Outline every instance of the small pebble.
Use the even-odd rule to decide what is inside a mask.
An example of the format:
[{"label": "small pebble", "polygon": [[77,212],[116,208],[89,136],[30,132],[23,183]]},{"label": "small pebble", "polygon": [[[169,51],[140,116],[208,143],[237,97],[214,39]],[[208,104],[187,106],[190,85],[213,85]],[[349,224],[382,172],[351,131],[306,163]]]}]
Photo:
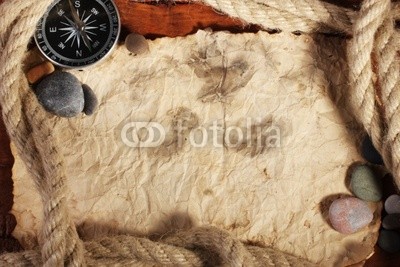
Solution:
[{"label": "small pebble", "polygon": [[36,87],[35,92],[40,103],[47,111],[55,115],[63,117],[72,117],[82,112],[84,105],[84,97],[82,87],[80,81],[73,75],[67,72],[56,71],[52,74],[44,78]]},{"label": "small pebble", "polygon": [[392,194],[394,195],[389,196],[386,200],[384,204],[385,211],[389,214],[400,213],[400,196],[396,194]]},{"label": "small pebble", "polygon": [[347,198],[336,199],[331,205],[329,209],[329,217],[332,227],[339,232],[345,234],[350,234],[356,232],[367,225],[372,221],[373,217],[373,213],[366,203],[359,199],[352,197],[345,197]]},{"label": "small pebble", "polygon": [[98,105],[98,101],[96,96],[94,92],[88,85],[84,84],[83,83],[82,87],[84,95],[84,107],[83,112],[87,115],[92,115],[96,109]]},{"label": "small pebble", "polygon": [[389,214],[385,216],[382,222],[382,227],[388,230],[391,230],[400,229],[400,214],[398,213],[394,213],[396,214]]},{"label": "small pebble", "polygon": [[382,184],[380,180],[376,176],[372,170],[366,165],[359,165],[354,168],[351,177],[350,185],[351,189],[355,196],[363,200],[375,202],[380,201],[382,197]]},{"label": "small pebble", "polygon": [[382,229],[384,230],[381,230],[379,235],[378,242],[379,247],[386,251],[387,252],[391,253],[395,253],[400,251],[400,235],[397,231],[388,230]]},{"label": "small pebble", "polygon": [[373,164],[381,165],[383,164],[383,160],[381,156],[377,150],[375,148],[369,136],[367,135],[366,135],[362,143],[361,148],[361,152],[363,157],[369,162]]},{"label": "small pebble", "polygon": [[135,54],[140,54],[145,53],[149,51],[149,46],[148,42],[143,35],[138,34],[134,33],[132,33],[128,35],[125,40],[125,45],[127,49],[131,52]]},{"label": "small pebble", "polygon": [[46,76],[54,72],[55,70],[54,66],[51,62],[47,61],[44,62],[30,69],[27,73],[27,77],[28,81],[30,84],[34,84],[39,81]]}]

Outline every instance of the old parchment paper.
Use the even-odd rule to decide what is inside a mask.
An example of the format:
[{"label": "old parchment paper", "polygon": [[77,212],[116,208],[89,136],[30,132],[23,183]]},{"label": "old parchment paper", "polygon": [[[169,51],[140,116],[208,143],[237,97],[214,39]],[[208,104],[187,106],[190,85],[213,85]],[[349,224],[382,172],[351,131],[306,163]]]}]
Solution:
[{"label": "old parchment paper", "polygon": [[[84,239],[89,239],[100,235],[126,232],[150,235],[162,234],[173,229],[209,224],[228,230],[242,240],[275,247],[326,266],[343,266],[363,260],[372,252],[379,225],[378,219],[360,232],[350,235],[343,235],[331,229],[326,217],[330,202],[342,195],[350,194],[345,184],[346,170],[355,161],[362,160],[356,146],[357,126],[332,102],[331,97],[339,99],[341,90],[345,87],[345,65],[338,55],[342,53],[343,41],[288,34],[249,33],[236,35],[223,32],[200,31],[196,34],[183,38],[162,38],[150,42],[150,53],[143,55],[132,55],[122,46],[98,66],[73,73],[95,90],[100,102],[99,110],[91,117],[81,116],[70,119],[55,119],[53,134],[59,136],[67,165],[68,185],[71,190],[69,202],[75,220]],[[14,168],[15,200],[13,211],[19,222],[14,235],[27,247],[34,246],[42,218],[40,200],[29,177],[29,172],[17,156]],[[131,146],[136,142],[144,141],[149,137],[151,130],[154,135],[151,148]],[[165,140],[159,145],[155,144],[162,137],[161,128],[165,131]],[[140,131],[133,130],[133,125],[148,126]],[[375,211],[375,218],[379,218],[379,207],[371,206]]]}]

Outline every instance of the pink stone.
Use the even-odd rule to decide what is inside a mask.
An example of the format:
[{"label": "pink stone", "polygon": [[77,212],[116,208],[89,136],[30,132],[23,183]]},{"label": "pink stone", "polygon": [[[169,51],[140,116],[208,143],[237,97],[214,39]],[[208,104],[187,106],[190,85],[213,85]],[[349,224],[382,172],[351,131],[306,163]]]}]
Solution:
[{"label": "pink stone", "polygon": [[345,234],[351,234],[356,232],[367,225],[372,221],[373,217],[373,213],[366,203],[359,199],[352,197],[346,197],[339,199],[335,200],[331,205],[329,209],[329,217],[332,227],[339,232]]}]

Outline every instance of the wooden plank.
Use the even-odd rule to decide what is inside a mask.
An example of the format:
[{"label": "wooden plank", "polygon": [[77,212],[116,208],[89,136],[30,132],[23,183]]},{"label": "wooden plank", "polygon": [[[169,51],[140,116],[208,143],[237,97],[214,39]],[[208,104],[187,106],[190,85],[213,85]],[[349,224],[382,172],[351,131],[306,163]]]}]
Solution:
[{"label": "wooden plank", "polygon": [[138,33],[152,39],[158,37],[162,37],[166,36],[170,37],[185,36],[194,33],[199,29],[211,28],[214,30],[228,30],[234,32],[243,32],[247,31],[254,32],[260,29],[256,26],[252,25],[247,25],[239,20],[225,16],[216,12],[210,7],[198,3],[184,4],[178,4],[170,5],[166,4],[148,5],[150,4],[137,3],[127,0],[115,0],[119,10],[123,27],[123,34],[130,32]]},{"label": "wooden plank", "polygon": [[[194,33],[199,29],[212,28],[214,31],[227,30],[234,33],[245,32],[256,32],[261,28],[256,25],[249,25],[239,19],[231,18],[215,11],[213,8],[202,4],[197,1],[175,1],[171,0],[163,1],[142,1],[140,3],[129,0],[114,0],[118,7],[124,29],[122,35],[123,38],[128,32],[133,32],[141,34],[152,39],[166,36],[171,37],[184,36]],[[328,2],[351,8],[358,8],[360,0],[326,0]]]}]

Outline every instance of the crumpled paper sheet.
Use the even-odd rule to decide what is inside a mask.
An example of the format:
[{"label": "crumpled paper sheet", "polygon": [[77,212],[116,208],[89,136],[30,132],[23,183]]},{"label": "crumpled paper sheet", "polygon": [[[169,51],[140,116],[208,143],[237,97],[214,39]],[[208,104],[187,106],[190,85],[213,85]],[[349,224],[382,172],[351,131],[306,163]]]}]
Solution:
[{"label": "crumpled paper sheet", "polygon": [[[80,116],[76,118],[55,120],[54,135],[58,136],[65,157],[70,191],[69,204],[80,233],[85,240],[106,234],[129,233],[157,236],[173,230],[199,225],[213,225],[230,231],[239,239],[273,247],[327,266],[343,266],[361,261],[371,254],[378,233],[380,206],[371,206],[375,211],[375,221],[359,232],[351,235],[342,235],[331,228],[327,216],[330,202],[340,196],[350,194],[345,182],[346,172],[353,162],[362,160],[356,146],[359,129],[352,120],[337,108],[331,97],[337,97],[346,85],[344,61],[339,57],[344,44],[340,39],[283,34],[254,33],[234,34],[219,32],[200,31],[196,34],[183,38],[162,38],[150,42],[150,53],[142,55],[132,55],[122,45],[102,64],[81,71],[72,71],[82,82],[90,85],[97,94],[100,104],[98,111],[92,117]],[[40,199],[20,158],[16,156],[14,169],[15,201],[13,211],[19,222],[14,234],[27,247],[34,247],[42,219]],[[137,131],[132,128],[135,122],[143,122],[154,130],[153,148],[130,147],[149,138],[150,128]],[[165,140],[158,146],[154,145],[162,134],[156,130],[161,125],[165,130]]]}]

